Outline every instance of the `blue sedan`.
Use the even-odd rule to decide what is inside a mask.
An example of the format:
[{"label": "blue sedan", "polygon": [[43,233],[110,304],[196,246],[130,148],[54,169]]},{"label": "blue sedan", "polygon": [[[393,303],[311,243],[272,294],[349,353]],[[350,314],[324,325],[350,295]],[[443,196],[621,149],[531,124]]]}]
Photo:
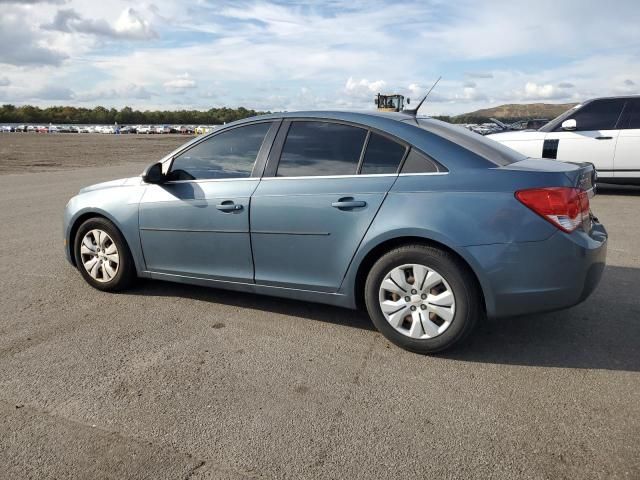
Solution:
[{"label": "blue sedan", "polygon": [[592,165],[528,158],[491,140],[446,123],[402,113],[298,112],[260,116],[235,122],[189,142],[149,167],[141,176],[98,184],[83,189],[67,204],[63,218],[66,256],[91,286],[104,291],[120,291],[140,277],[251,292],[367,310],[374,324],[390,341],[421,354],[445,350],[464,338],[481,318],[511,316],[570,307],[586,299],[598,283],[605,265],[607,232],[590,211],[589,202],[594,193],[595,173]]}]

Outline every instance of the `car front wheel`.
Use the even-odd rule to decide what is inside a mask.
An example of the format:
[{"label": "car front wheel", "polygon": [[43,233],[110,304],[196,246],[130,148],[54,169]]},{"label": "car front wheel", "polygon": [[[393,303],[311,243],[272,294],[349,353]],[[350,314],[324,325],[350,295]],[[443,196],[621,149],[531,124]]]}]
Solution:
[{"label": "car front wheel", "polygon": [[135,278],[135,269],[130,251],[122,235],[112,222],[104,218],[99,217],[87,220],[79,227],[75,239],[74,248],[76,263],[79,270],[84,279],[93,287],[105,291],[118,291],[127,288]]},{"label": "car front wheel", "polygon": [[457,257],[447,251],[424,245],[409,245],[392,250],[381,257],[373,266],[368,275],[365,286],[365,301],[368,312],[374,324],[390,341],[403,348],[419,353],[432,353],[448,349],[468,335],[483,314],[482,301],[477,283],[472,273]]}]

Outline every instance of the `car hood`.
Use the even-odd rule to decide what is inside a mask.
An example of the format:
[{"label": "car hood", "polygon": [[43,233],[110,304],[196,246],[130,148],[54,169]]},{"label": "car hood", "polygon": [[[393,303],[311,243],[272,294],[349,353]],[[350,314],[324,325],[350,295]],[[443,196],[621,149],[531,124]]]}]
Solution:
[{"label": "car hood", "polygon": [[542,132],[534,130],[526,130],[522,131],[514,131],[504,132],[493,134],[488,135],[485,137],[498,141],[509,141],[532,140],[540,140],[545,138],[546,132]]},{"label": "car hood", "polygon": [[141,177],[137,176],[136,177],[132,177],[115,180],[99,183],[82,188],[79,192],[80,194],[94,191],[117,187],[139,185],[141,182]]}]

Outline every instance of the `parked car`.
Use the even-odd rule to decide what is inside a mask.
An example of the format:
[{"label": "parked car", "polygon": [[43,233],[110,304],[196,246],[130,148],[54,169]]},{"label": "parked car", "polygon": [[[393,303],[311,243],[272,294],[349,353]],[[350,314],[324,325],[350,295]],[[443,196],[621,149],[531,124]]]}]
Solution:
[{"label": "parked car", "polygon": [[535,119],[523,120],[510,124],[506,124],[495,118],[489,119],[499,128],[495,131],[490,133],[498,133],[498,132],[518,130],[518,131],[525,130],[537,130],[548,123],[550,119],[541,118]]},{"label": "parked car", "polygon": [[195,128],[194,126],[182,125],[177,128],[177,132],[181,134],[194,134],[195,132]]},{"label": "parked car", "polygon": [[376,327],[391,341],[409,350],[426,353],[449,348],[468,334],[480,318],[509,316],[570,307],[588,297],[598,283],[605,265],[607,231],[589,211],[595,171],[590,163],[564,163],[527,157],[457,126],[400,113],[303,112],[266,115],[231,123],[206,136],[195,138],[146,169],[142,176],[103,183],[84,188],[68,202],[64,215],[65,255],[91,286],[104,291],[122,291],[138,276],[279,296],[352,308],[364,305]]},{"label": "parked car", "polygon": [[528,156],[548,158],[567,161],[592,162],[597,169],[599,181],[610,183],[633,183],[640,184],[640,96],[627,96],[592,99],[576,106],[551,121],[537,131],[507,132],[490,135],[491,139],[502,143]]},{"label": "parked car", "polygon": [[139,126],[137,129],[137,133],[140,134],[147,134],[154,133],[152,127],[148,125],[144,125],[146,126]]},{"label": "parked car", "polygon": [[15,131],[15,129],[13,126],[9,125],[4,125],[0,127],[0,131],[3,133],[10,133]]}]

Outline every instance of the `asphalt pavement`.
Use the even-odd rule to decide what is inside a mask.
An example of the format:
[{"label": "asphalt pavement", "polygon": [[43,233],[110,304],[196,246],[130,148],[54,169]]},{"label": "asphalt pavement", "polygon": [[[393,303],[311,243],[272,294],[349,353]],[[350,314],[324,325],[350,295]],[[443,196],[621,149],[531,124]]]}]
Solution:
[{"label": "asphalt pavement", "polygon": [[485,322],[465,344],[450,353],[429,357],[403,351],[385,340],[362,313],[315,304],[145,280],[124,294],[108,294],[92,289],[63,258],[61,214],[67,200],[83,185],[140,173],[140,164],[0,176],[0,478],[152,478],[228,479],[251,478],[347,478],[351,479],[414,478],[640,478],[640,189],[603,190],[595,199],[592,208],[610,232],[608,265],[599,288],[584,304],[562,312]]}]

